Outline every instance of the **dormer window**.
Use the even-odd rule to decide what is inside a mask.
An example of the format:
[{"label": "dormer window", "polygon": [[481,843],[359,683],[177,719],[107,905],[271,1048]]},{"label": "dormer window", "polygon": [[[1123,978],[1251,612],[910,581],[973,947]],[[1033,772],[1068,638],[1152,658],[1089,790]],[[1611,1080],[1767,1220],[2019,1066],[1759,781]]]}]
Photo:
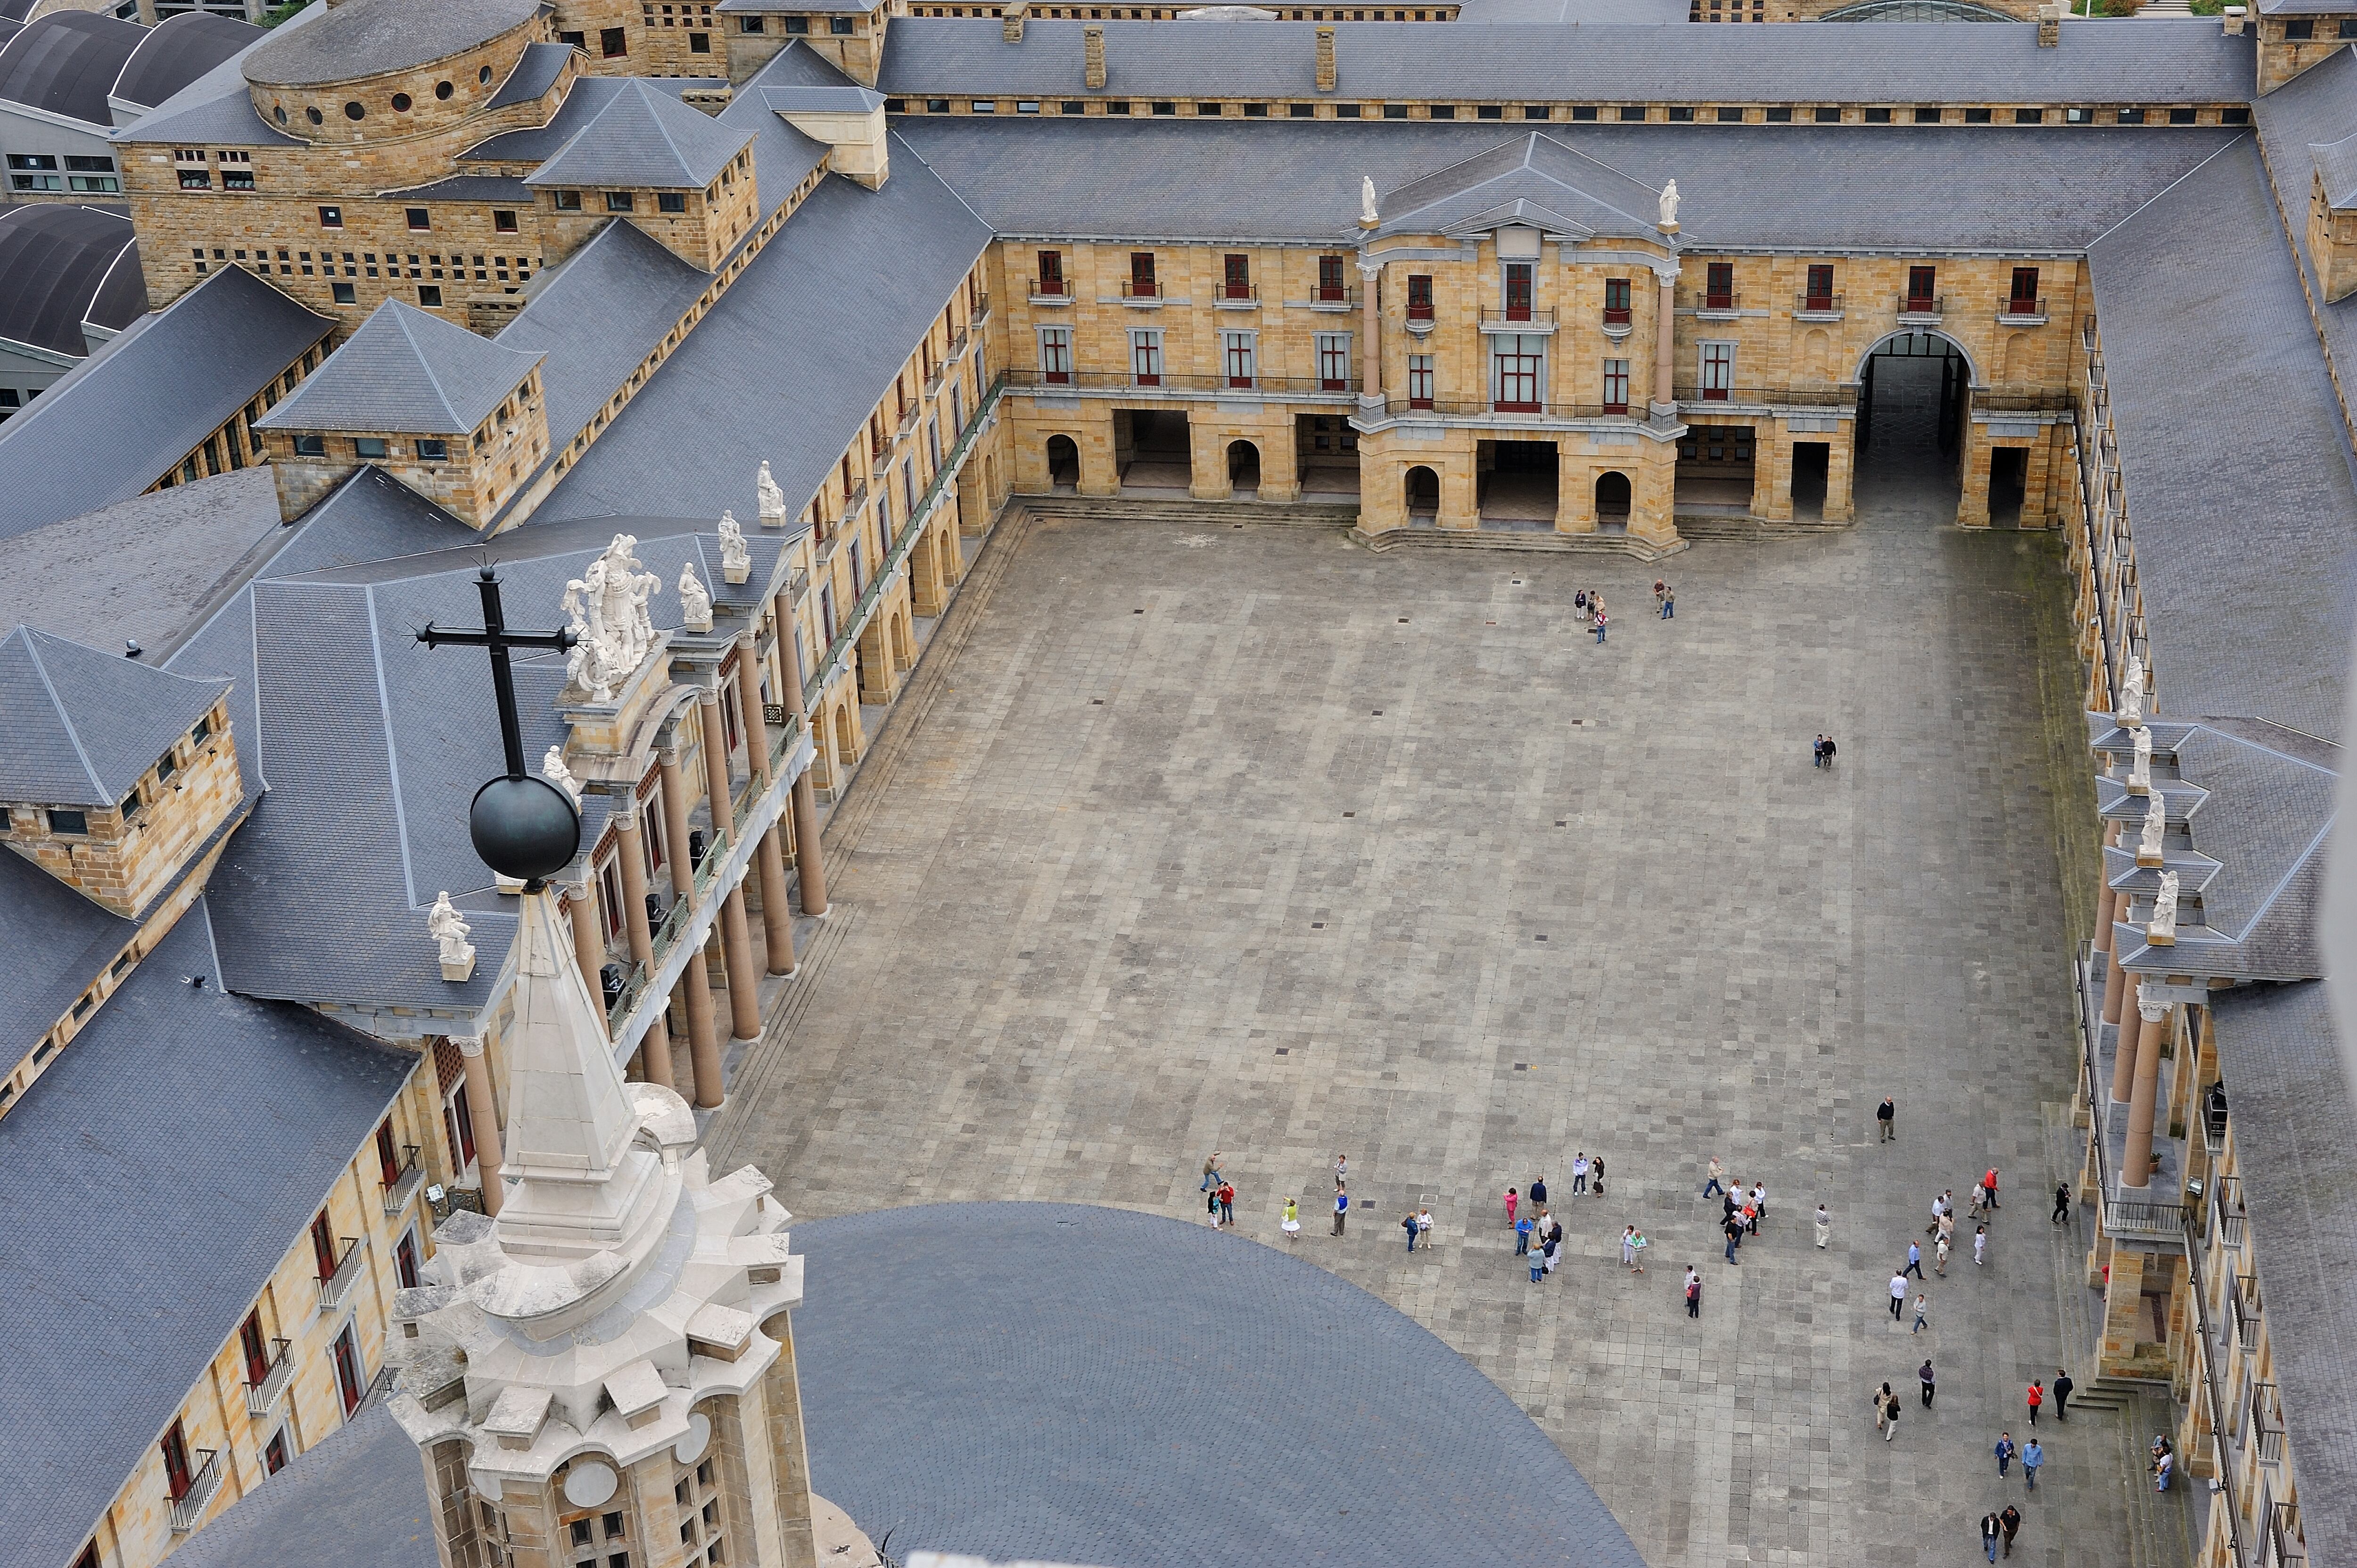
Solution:
[{"label": "dormer window", "polygon": [[421,438],[416,443],[416,454],[419,460],[425,462],[441,462],[448,460],[447,441],[437,438]]},{"label": "dormer window", "polygon": [[555,209],[562,211],[577,211],[581,209],[581,199],[579,191],[559,189],[553,194]]},{"label": "dormer window", "polygon": [[211,731],[209,718],[199,718],[190,732],[189,738],[192,746],[202,746],[210,737]]},{"label": "dormer window", "polygon": [[167,783],[175,777],[179,768],[172,754],[167,752],[158,761],[156,770],[156,780],[160,784]]},{"label": "dormer window", "polygon": [[841,16],[829,18],[829,31],[832,36],[849,36],[855,32],[855,25],[852,18]]},{"label": "dormer window", "polygon": [[[740,34],[758,35],[764,31],[764,18],[759,16],[746,16],[738,18]],[[807,19],[799,17],[786,17],[785,21],[787,33],[807,32]]]},{"label": "dormer window", "polygon": [[298,434],[293,437],[294,453],[299,456],[325,457],[324,437],[317,435],[306,435]]},{"label": "dormer window", "polygon": [[658,210],[662,213],[682,214],[686,210],[685,193],[666,191],[658,193]]},{"label": "dormer window", "polygon": [[382,460],[387,455],[387,443],[383,438],[372,437],[354,437],[355,456],[363,460]]},{"label": "dormer window", "polygon": [[46,813],[48,828],[51,833],[71,835],[86,835],[88,832],[87,814],[81,810],[48,809]]},{"label": "dormer window", "polygon": [[628,191],[608,191],[604,193],[605,210],[616,213],[630,212],[634,209],[634,193]]}]

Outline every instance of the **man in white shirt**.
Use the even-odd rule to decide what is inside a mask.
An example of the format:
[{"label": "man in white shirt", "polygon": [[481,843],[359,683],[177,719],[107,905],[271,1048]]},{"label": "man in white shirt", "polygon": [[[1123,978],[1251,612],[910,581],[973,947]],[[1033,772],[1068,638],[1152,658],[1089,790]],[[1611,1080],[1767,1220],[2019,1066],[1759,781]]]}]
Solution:
[{"label": "man in white shirt", "polygon": [[1903,1273],[1895,1272],[1890,1280],[1889,1288],[1890,1313],[1895,1324],[1900,1320],[1908,1293],[1906,1278]]},{"label": "man in white shirt", "polygon": [[1590,1162],[1582,1151],[1576,1155],[1573,1165],[1573,1190],[1575,1194],[1586,1193],[1590,1169]]}]

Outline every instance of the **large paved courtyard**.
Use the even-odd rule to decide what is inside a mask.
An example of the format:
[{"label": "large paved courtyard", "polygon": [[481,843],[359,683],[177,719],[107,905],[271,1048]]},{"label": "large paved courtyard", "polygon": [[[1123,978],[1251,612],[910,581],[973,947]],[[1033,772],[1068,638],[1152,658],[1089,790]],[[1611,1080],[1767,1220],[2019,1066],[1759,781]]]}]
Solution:
[{"label": "large paved courtyard", "polygon": [[[2048,723],[2075,703],[2075,671],[2057,661],[2049,542],[1943,528],[1939,488],[1868,469],[1857,528],[1808,540],[1703,543],[1669,562],[1678,616],[1652,618],[1652,569],[1609,557],[1363,551],[1316,528],[1034,520],[992,542],[962,640],[929,659],[931,701],[900,715],[834,823],[836,905],[770,1039],[747,1053],[713,1137],[723,1163],[756,1158],[805,1218],[948,1200],[1039,1198],[1200,1214],[1199,1167],[1216,1148],[1239,1192],[1239,1245],[1278,1245],[1281,1202],[1303,1198],[1301,1253],[1413,1315],[1504,1388],[1587,1475],[1652,1564],[1978,1562],[1977,1518],[2010,1498],[2028,1517],[2018,1556],[2039,1565],[2183,1561],[2181,1523],[2143,1509],[2130,1417],[2089,1413],[2051,1433],[2045,1485],[1999,1484],[1988,1452],[2000,1426],[2024,1437],[2022,1389],[2089,1342],[2080,1234],[2048,1225],[2046,1190],[2062,1174],[2072,1066]],[[1986,1267],[1960,1257],[1929,1284],[1932,1327],[1912,1337],[1888,1315],[1886,1283],[1940,1187],[1963,1190],[1991,1163],[2007,1178]],[[1518,1264],[1498,1196],[1544,1172],[1568,1229],[1568,1264],[1541,1286]],[[1764,1232],[1728,1267],[1699,1188],[1711,1154],[1770,1194]],[[1347,1240],[1327,1235],[1334,1155],[1347,1150],[1358,1204]],[[1596,647],[1570,608],[1578,585],[1600,586],[1615,614],[1609,646]],[[1888,1379],[1908,1400],[1896,1442],[1878,1437],[1867,1391]],[[1432,1207],[1439,1246],[1410,1257],[1397,1221],[1411,1202]],[[1568,1197],[1576,1150],[1606,1157],[1609,1197]],[[1652,1239],[1641,1277],[1621,1270],[1617,1238],[1633,1221]],[[1878,1147],[1871,1116],[1882,1093],[1897,1098],[1900,1141]],[[1707,1283],[1699,1323],[1679,1299],[1689,1260]],[[1841,741],[1835,771],[1808,766],[1819,729]],[[1914,1369],[1929,1355],[1941,1393],[1921,1411]],[[1812,1244],[1809,1210],[1831,1207],[1833,1246]]]}]

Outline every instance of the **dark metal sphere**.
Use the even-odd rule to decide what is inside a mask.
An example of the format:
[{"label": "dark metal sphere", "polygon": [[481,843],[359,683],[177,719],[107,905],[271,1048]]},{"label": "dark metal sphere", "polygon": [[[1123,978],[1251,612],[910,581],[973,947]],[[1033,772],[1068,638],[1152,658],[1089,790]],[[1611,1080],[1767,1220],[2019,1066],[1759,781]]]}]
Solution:
[{"label": "dark metal sphere", "polygon": [[471,843],[483,862],[496,873],[531,884],[542,883],[569,865],[579,848],[580,816],[565,790],[544,779],[496,777],[479,788],[469,811]]}]

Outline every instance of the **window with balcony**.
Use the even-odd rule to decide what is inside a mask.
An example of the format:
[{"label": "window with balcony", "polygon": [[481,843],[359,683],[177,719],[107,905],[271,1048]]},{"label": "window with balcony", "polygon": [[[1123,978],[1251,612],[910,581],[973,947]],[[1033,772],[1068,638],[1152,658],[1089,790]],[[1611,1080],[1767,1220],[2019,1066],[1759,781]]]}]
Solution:
[{"label": "window with balcony", "polygon": [[1503,282],[1504,318],[1510,321],[1529,321],[1533,319],[1534,302],[1534,263],[1516,262],[1505,263]]},{"label": "window with balcony", "polygon": [[287,1432],[284,1428],[275,1433],[265,1445],[263,1456],[265,1473],[274,1475],[285,1469],[290,1461]]},{"label": "window with balcony", "polygon": [[332,1354],[338,1390],[343,1413],[348,1416],[357,1409],[365,1392],[365,1385],[352,1325],[348,1324],[335,1340]]},{"label": "window with balcony", "polygon": [[1734,381],[1734,362],[1737,345],[1731,341],[1705,341],[1699,345],[1699,383],[1703,401],[1727,401],[1730,399]]},{"label": "window with balcony", "polygon": [[2018,316],[2032,316],[2040,314],[2038,290],[2040,269],[2033,267],[2018,267],[2011,270],[2008,314]]},{"label": "window with balcony", "polygon": [[1929,265],[1915,265],[1909,268],[1905,306],[1909,312],[1928,313],[1935,310],[1936,267]]},{"label": "window with balcony", "polygon": [[1149,387],[1161,385],[1163,369],[1162,333],[1157,329],[1135,329],[1130,333],[1133,381],[1137,385]]},{"label": "window with balcony", "polygon": [[1222,292],[1222,297],[1231,300],[1249,300],[1252,295],[1248,255],[1240,253],[1228,253],[1223,256]]},{"label": "window with balcony", "polygon": [[1063,328],[1042,328],[1039,329],[1039,366],[1043,382],[1062,384],[1071,382],[1072,371],[1071,329]]},{"label": "window with balcony", "polygon": [[1430,355],[1409,355],[1408,360],[1408,381],[1407,392],[1411,409],[1430,409],[1434,407],[1435,357]]},{"label": "window with balcony", "polygon": [[1631,324],[1632,292],[1631,280],[1626,278],[1608,278],[1605,283],[1604,323],[1609,326]]},{"label": "window with balcony", "polygon": [[1323,302],[1345,301],[1348,295],[1344,269],[1345,259],[1339,254],[1320,254],[1318,263],[1317,300]]},{"label": "window with balcony", "polygon": [[1492,347],[1492,403],[1498,412],[1537,412],[1541,409],[1544,374],[1544,336],[1498,333],[1490,335]]},{"label": "window with balcony", "polygon": [[391,1120],[387,1118],[380,1125],[376,1132],[374,1142],[382,1184],[390,1187],[399,1181],[401,1174],[401,1164]]},{"label": "window with balcony", "polygon": [[1724,262],[1707,263],[1704,307],[1715,310],[1730,310],[1736,307],[1733,263]]},{"label": "window with balcony", "polygon": [[1349,385],[1350,335],[1346,333],[1316,334],[1315,344],[1320,390],[1336,392],[1346,391]]},{"label": "window with balcony", "polygon": [[1824,312],[1834,309],[1835,267],[1830,264],[1812,264],[1807,269],[1803,307],[1811,311]]},{"label": "window with balcony", "polygon": [[1036,293],[1044,297],[1062,297],[1066,293],[1061,254],[1060,251],[1041,251],[1037,253],[1038,271]]},{"label": "window with balcony", "polygon": [[1146,298],[1158,297],[1158,293],[1154,253],[1150,252],[1133,252],[1130,258],[1130,275],[1127,292],[1132,297]]},{"label": "window with balcony", "polygon": [[1433,280],[1431,274],[1410,274],[1407,279],[1406,317],[1411,322],[1430,322],[1435,318]]},{"label": "window with balcony", "polygon": [[1603,361],[1602,392],[1603,411],[1608,413],[1626,413],[1628,410],[1630,361],[1625,359],[1609,359]]},{"label": "window with balcony", "polygon": [[315,1218],[309,1227],[308,1234],[313,1248],[317,1273],[320,1279],[325,1280],[334,1275],[338,1261],[333,1230],[328,1213],[323,1209]]},{"label": "window with balcony", "polygon": [[192,1487],[194,1479],[182,1424],[176,1419],[158,1444],[164,1464],[167,1492],[172,1501],[177,1502],[187,1497]]},{"label": "window with balcony", "polygon": [[409,1289],[416,1288],[420,1282],[420,1275],[415,1232],[406,1230],[395,1246],[394,1258],[396,1281],[401,1288]]},{"label": "window with balcony", "polygon": [[248,1384],[259,1386],[270,1374],[271,1359],[259,1316],[257,1311],[249,1315],[241,1326],[239,1339],[242,1359]]},{"label": "window with balcony", "polygon": [[1225,383],[1229,388],[1249,388],[1255,385],[1256,334],[1247,331],[1222,332],[1222,362]]}]

